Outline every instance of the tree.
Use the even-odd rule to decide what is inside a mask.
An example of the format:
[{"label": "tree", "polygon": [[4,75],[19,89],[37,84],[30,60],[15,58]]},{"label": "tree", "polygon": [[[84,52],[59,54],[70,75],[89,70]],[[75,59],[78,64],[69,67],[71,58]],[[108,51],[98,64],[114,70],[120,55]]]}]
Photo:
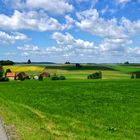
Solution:
[{"label": "tree", "polygon": [[131,78],[132,79],[134,79],[135,78],[134,73],[132,73]]},{"label": "tree", "polygon": [[75,64],[76,68],[79,68],[77,69],[81,68],[81,65],[79,63],[77,63]]},{"label": "tree", "polygon": [[14,62],[9,60],[0,60],[0,65],[14,65]]},{"label": "tree", "polygon": [[129,62],[127,61],[125,62],[123,63],[125,64],[129,64]]},{"label": "tree", "polygon": [[31,64],[31,60],[29,59],[28,58],[27,64]]},{"label": "tree", "polygon": [[12,72],[10,69],[6,69],[5,75],[6,77],[7,73]]},{"label": "tree", "polygon": [[4,76],[3,75],[4,70],[3,69],[2,65],[0,65],[0,77]]},{"label": "tree", "polygon": [[69,60],[68,62],[65,62],[65,64],[70,64]]},{"label": "tree", "polygon": [[88,77],[86,78],[91,79],[102,79],[102,72],[100,71],[98,72],[96,72],[92,74],[88,75]]}]

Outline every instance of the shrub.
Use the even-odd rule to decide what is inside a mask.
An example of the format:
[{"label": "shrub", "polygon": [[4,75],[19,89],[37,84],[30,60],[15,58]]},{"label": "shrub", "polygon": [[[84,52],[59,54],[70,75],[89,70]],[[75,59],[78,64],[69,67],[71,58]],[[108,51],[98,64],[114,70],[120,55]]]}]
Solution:
[{"label": "shrub", "polygon": [[6,77],[7,73],[12,72],[11,69],[6,69],[5,75]]},{"label": "shrub", "polygon": [[3,77],[3,73],[4,71],[2,65],[0,65],[0,77]]},{"label": "shrub", "polygon": [[59,78],[55,73],[51,78],[51,80],[59,80]]},{"label": "shrub", "polygon": [[55,74],[51,77],[51,80],[65,80],[66,79],[65,76],[60,76],[60,77]]},{"label": "shrub", "polygon": [[60,75],[59,80],[66,80],[65,76],[61,76]]},{"label": "shrub", "polygon": [[132,72],[131,79],[134,79],[135,77],[133,73]]},{"label": "shrub", "polygon": [[140,72],[137,72],[136,75],[136,79],[139,79],[140,77]]},{"label": "shrub", "polygon": [[25,79],[30,80],[32,78],[28,75],[26,75]]},{"label": "shrub", "polygon": [[0,82],[8,82],[9,80],[9,78],[5,77],[0,77]]},{"label": "shrub", "polygon": [[75,64],[75,65],[77,69],[81,68],[81,65],[78,63]]},{"label": "shrub", "polygon": [[87,76],[88,79],[102,79],[102,72],[100,71],[101,72],[96,72]]},{"label": "shrub", "polygon": [[39,81],[43,81],[43,76],[41,75],[39,75],[38,79]]}]

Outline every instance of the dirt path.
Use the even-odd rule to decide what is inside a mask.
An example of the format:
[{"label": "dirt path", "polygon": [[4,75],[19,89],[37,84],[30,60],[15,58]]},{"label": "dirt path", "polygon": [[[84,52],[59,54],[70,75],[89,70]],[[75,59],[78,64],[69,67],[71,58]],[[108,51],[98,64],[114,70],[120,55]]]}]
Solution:
[{"label": "dirt path", "polygon": [[4,128],[3,128],[1,120],[0,121],[0,140],[9,140],[7,136]]}]

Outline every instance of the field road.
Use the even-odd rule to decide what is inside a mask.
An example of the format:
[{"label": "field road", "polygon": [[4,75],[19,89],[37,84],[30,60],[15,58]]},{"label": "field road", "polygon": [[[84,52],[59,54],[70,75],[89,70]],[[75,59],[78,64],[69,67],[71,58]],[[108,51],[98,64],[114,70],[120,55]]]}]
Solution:
[{"label": "field road", "polygon": [[4,129],[2,125],[1,119],[0,121],[0,140],[8,140],[8,138]]}]

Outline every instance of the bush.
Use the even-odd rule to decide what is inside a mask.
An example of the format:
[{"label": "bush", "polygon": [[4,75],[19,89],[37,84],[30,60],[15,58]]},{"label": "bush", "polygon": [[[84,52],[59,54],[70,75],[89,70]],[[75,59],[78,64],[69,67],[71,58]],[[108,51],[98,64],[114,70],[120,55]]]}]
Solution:
[{"label": "bush", "polygon": [[75,65],[77,69],[81,68],[81,65],[78,63],[75,64]]},{"label": "bush", "polygon": [[51,78],[51,80],[59,80],[59,78],[55,73]]},{"label": "bush", "polygon": [[102,72],[100,71],[101,72],[96,72],[87,76],[88,79],[102,79]]},{"label": "bush", "polygon": [[137,72],[136,75],[136,79],[139,79],[140,77],[140,72]]},{"label": "bush", "polygon": [[51,77],[51,80],[65,80],[66,79],[65,76],[60,76],[60,77],[55,74]]},{"label": "bush", "polygon": [[131,79],[134,79],[135,77],[133,73],[132,72]]},{"label": "bush", "polygon": [[61,76],[60,75],[59,80],[66,80],[65,76]]},{"label": "bush", "polygon": [[43,76],[41,75],[39,75],[38,79],[39,81],[43,81]]},{"label": "bush", "polygon": [[31,79],[29,75],[26,75],[25,79],[30,80]]},{"label": "bush", "polygon": [[6,77],[7,73],[12,72],[11,69],[6,69],[5,75]]},{"label": "bush", "polygon": [[8,82],[9,80],[9,78],[5,77],[0,77],[0,82]]}]

